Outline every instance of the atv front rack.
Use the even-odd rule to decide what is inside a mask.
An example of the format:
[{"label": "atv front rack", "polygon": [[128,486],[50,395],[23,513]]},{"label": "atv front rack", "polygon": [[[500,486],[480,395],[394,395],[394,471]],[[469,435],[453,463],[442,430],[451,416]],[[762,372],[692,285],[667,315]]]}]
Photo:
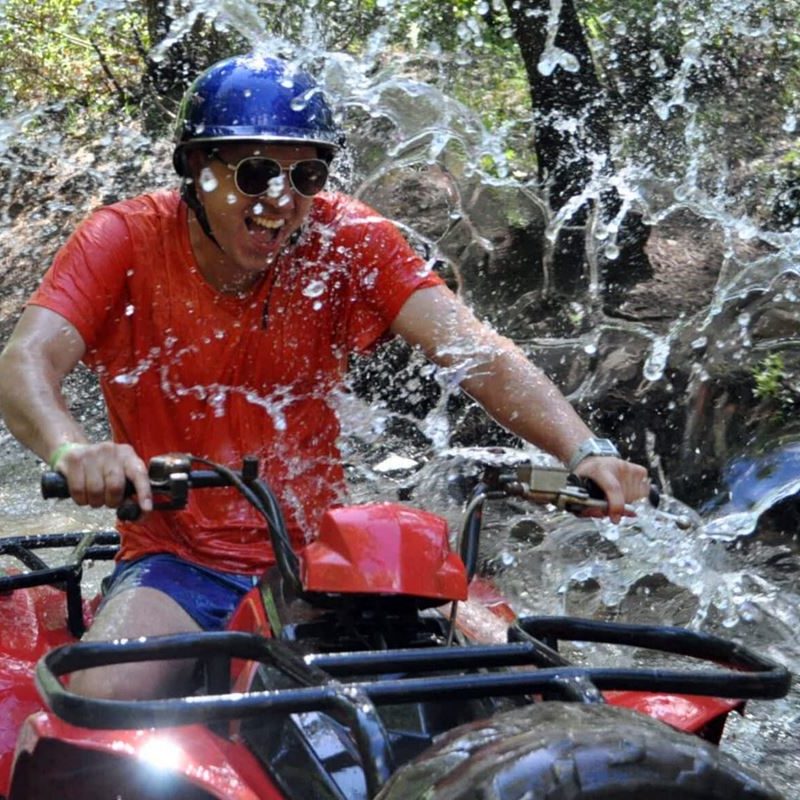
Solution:
[{"label": "atv front rack", "polygon": [[[87,532],[47,534],[0,538],[0,557],[13,558],[28,570],[24,572],[5,572],[0,569],[0,595],[17,590],[41,586],[53,586],[64,591],[67,611],[67,626],[74,637],[79,638],[85,630],[81,584],[85,560],[112,560],[119,549],[119,535],[116,531]],[[63,564],[50,567],[36,552],[43,550],[50,551],[71,548]]]},{"label": "atv front rack", "polygon": [[[192,634],[110,643],[82,643],[60,647],[47,655],[37,664],[37,684],[49,707],[68,723],[94,729],[133,729],[171,727],[198,723],[217,724],[261,716],[321,711],[331,714],[350,729],[360,754],[371,797],[394,770],[393,748],[375,706],[430,701],[529,696],[585,703],[604,703],[602,691],[629,690],[746,699],[773,699],[786,695],[791,681],[788,670],[742,646],[708,634],[673,627],[607,623],[560,617],[521,617],[508,631],[508,644],[301,655],[288,643],[247,633],[231,632]],[[70,693],[59,678],[81,669],[125,663],[180,658],[198,658],[210,679],[204,695],[156,700],[101,700]],[[569,640],[632,646],[724,664],[720,669],[694,669],[580,667],[571,665],[557,652],[557,642]],[[297,685],[293,688],[243,693],[229,693],[231,659],[257,661],[279,671]]]}]

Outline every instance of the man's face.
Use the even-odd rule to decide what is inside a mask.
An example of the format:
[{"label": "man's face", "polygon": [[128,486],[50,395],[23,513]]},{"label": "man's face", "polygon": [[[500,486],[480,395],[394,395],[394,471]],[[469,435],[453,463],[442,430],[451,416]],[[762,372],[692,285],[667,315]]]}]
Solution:
[{"label": "man's face", "polygon": [[270,158],[287,168],[296,161],[319,158],[316,148],[310,145],[266,144],[255,142],[220,143],[215,154],[195,153],[192,164],[198,196],[205,209],[211,229],[231,266],[244,272],[260,272],[267,268],[295,232],[300,228],[312,205],[312,198],[302,196],[293,189],[286,171],[271,181],[263,194],[251,196],[242,193],[236,186],[234,166],[247,157],[260,156]]}]

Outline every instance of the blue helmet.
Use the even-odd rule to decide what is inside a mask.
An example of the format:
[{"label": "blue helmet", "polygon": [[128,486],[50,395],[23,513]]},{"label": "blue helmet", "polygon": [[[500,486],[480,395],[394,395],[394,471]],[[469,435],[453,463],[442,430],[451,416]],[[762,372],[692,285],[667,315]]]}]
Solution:
[{"label": "blue helmet", "polygon": [[196,79],[185,94],[178,114],[173,161],[176,170],[181,176],[186,176],[185,151],[190,145],[233,140],[253,140],[277,143],[299,143],[315,145],[332,154],[342,144],[343,138],[321,89],[307,73],[293,68],[279,59],[249,54],[226,59],[213,65]]}]

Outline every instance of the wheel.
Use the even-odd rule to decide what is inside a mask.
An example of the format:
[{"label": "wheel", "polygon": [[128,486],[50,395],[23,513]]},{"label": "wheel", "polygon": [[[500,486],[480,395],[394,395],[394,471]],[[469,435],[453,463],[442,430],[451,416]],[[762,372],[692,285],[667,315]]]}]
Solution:
[{"label": "wheel", "polygon": [[378,800],[584,800],[781,800],[781,795],[712,744],[628,709],[606,705],[590,705],[547,701],[453,729],[420,756],[397,771],[377,796]]}]

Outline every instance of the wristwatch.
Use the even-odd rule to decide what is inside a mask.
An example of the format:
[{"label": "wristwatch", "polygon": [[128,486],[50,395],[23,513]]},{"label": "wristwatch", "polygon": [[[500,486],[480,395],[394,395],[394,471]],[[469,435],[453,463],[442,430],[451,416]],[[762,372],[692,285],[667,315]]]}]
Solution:
[{"label": "wristwatch", "polygon": [[582,442],[575,451],[567,463],[567,468],[571,473],[585,459],[592,456],[615,457],[619,458],[620,454],[613,442],[608,439],[592,437]]}]

